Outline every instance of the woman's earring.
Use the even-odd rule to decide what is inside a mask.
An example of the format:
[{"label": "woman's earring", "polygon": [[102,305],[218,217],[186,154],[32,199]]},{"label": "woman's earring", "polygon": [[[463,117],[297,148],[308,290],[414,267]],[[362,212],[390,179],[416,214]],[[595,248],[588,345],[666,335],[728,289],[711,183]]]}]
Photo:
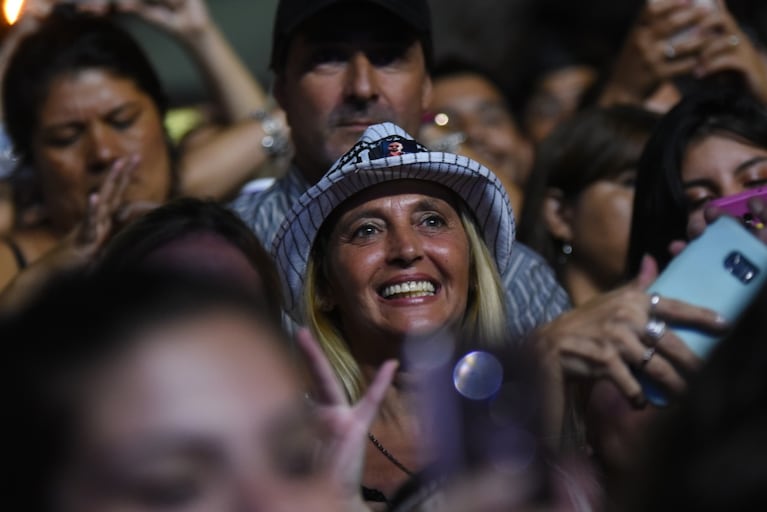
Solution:
[{"label": "woman's earring", "polygon": [[560,248],[560,253],[557,258],[557,263],[561,266],[566,264],[569,257],[572,253],[573,249],[572,245],[568,242],[562,240]]}]

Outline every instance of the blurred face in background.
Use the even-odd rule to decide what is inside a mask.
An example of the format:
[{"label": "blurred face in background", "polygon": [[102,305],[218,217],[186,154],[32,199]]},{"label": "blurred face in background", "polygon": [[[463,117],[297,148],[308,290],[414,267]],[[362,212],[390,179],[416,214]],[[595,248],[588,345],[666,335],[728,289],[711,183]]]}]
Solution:
[{"label": "blurred face in background", "polygon": [[[490,169],[500,178],[512,198],[520,195],[532,164],[533,151],[530,142],[521,134],[502,93],[495,85],[481,75],[472,73],[463,73],[436,78],[433,84],[433,94],[430,111],[448,116],[441,131],[448,133],[461,132],[464,138],[463,143],[457,148],[457,152],[476,160]],[[519,197],[516,202],[512,201],[517,210],[521,207]],[[424,132],[428,139],[430,133]]]},{"label": "blurred face in background", "polygon": [[124,196],[125,202],[140,201],[160,203],[167,199],[171,186],[171,169],[170,158],[160,113],[150,97],[136,86],[132,80],[116,76],[103,69],[89,69],[58,77],[51,82],[47,98],[40,106],[38,128],[33,137],[33,162],[41,176],[43,196],[51,222],[60,230],[69,230],[86,214],[89,194],[97,192],[115,162],[122,158],[138,157],[139,162]]},{"label": "blurred face in background", "polygon": [[630,169],[613,178],[597,180],[585,188],[572,203],[572,241],[573,251],[568,260],[568,265],[576,265],[589,274],[602,289],[608,290],[620,283],[624,276],[633,204],[636,170]]},{"label": "blurred face in background", "polygon": [[146,329],[126,351],[92,366],[77,382],[81,393],[76,435],[70,464],[65,467],[58,488],[63,510],[88,512],[171,511],[237,512],[244,510],[325,510],[324,487],[319,482],[314,457],[317,439],[303,408],[303,394],[296,372],[276,344],[283,341],[242,312],[221,311],[206,311],[193,319],[175,320]]},{"label": "blurred face in background", "polygon": [[381,21],[386,19],[399,22],[388,10],[374,6],[351,3],[340,8],[329,8],[309,22],[293,39],[288,49],[284,69],[279,71],[275,85],[275,95],[287,116],[296,150],[295,160],[309,180],[318,180],[338,158],[352,147],[369,125],[390,121],[414,135],[419,126],[422,113],[428,103],[431,84],[427,73],[424,52],[420,42],[406,26],[381,25]]},{"label": "blurred face in background", "polygon": [[540,142],[559,124],[573,115],[576,111],[581,98],[586,91],[596,80],[597,74],[595,70],[588,66],[580,65],[573,65],[557,69],[544,74],[538,82],[534,91],[527,104],[525,111],[525,124],[526,132],[534,142]]}]

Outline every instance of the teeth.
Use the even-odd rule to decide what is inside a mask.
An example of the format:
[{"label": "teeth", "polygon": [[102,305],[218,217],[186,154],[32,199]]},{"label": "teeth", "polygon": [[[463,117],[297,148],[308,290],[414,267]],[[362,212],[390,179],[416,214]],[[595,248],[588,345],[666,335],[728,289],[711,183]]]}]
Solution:
[{"label": "teeth", "polygon": [[435,292],[435,287],[430,281],[411,281],[388,286],[384,288],[381,294],[384,298],[390,298],[394,296],[411,297],[433,296]]}]

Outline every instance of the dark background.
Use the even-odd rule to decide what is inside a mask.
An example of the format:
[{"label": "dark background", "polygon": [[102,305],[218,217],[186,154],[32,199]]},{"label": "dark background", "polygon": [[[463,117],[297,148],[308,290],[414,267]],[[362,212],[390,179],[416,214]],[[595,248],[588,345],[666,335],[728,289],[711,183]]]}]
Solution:
[{"label": "dark background", "polygon": [[[644,0],[429,0],[433,15],[436,56],[457,56],[480,64],[492,71],[511,94],[521,91],[540,68],[548,63],[569,59],[604,66],[620,46],[622,39]],[[210,11],[250,69],[268,87],[271,80],[268,64],[272,21],[278,0],[208,0]],[[130,29],[135,32],[155,63],[175,104],[197,103],[207,99],[204,83],[181,48],[163,34],[140,23],[128,21]],[[728,6],[763,41],[767,41],[767,0],[729,0]]]}]

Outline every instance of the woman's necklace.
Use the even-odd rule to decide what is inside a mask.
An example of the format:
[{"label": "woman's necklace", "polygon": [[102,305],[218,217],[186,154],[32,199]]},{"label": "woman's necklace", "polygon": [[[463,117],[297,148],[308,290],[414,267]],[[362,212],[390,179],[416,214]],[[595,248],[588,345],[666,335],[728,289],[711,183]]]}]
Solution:
[{"label": "woman's necklace", "polygon": [[408,475],[412,477],[414,473],[405,466],[385,448],[382,444],[373,434],[369,432],[368,437],[375,447],[391,462],[402,471]]}]

